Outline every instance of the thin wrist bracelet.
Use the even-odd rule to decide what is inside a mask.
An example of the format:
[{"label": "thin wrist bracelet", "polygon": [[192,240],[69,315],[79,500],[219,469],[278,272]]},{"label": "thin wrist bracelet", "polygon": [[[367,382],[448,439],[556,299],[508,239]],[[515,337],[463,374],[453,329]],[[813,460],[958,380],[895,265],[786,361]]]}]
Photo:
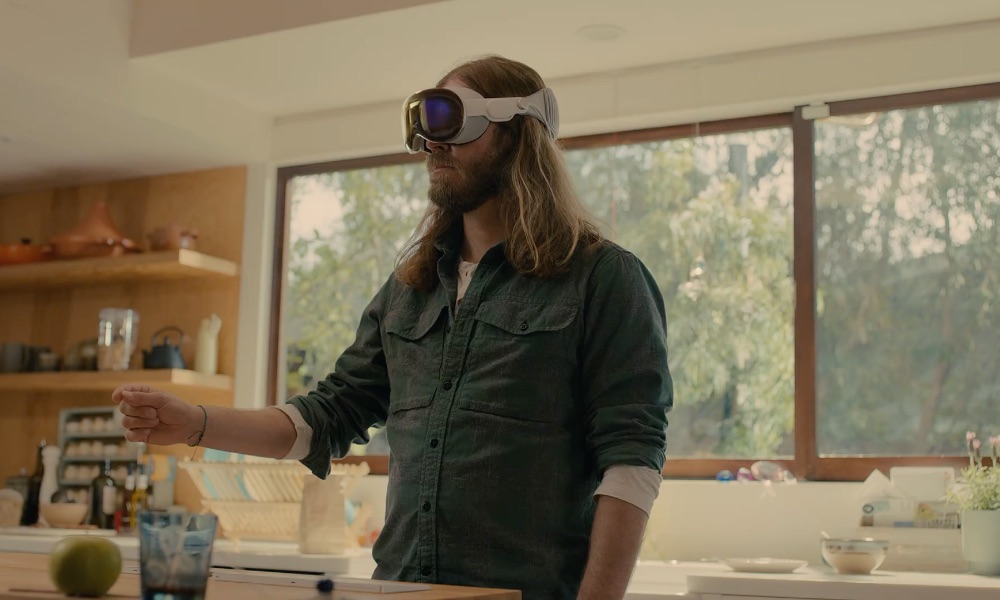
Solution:
[{"label": "thin wrist bracelet", "polygon": [[[201,430],[193,433],[188,437],[188,445],[191,447],[197,447],[201,442],[204,436],[207,426],[208,417],[206,408],[202,405],[197,405],[203,412],[203,424]],[[195,436],[198,438],[191,444],[190,439]]]}]

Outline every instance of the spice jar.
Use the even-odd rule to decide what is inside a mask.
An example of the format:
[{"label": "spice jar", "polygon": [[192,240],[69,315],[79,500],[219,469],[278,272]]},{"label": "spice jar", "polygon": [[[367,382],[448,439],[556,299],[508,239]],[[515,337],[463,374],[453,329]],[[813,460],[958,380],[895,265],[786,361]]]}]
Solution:
[{"label": "spice jar", "polygon": [[106,308],[99,312],[99,323],[97,356],[98,370],[107,371],[117,371],[129,369],[132,356],[136,349],[138,337],[139,314],[132,309]]}]

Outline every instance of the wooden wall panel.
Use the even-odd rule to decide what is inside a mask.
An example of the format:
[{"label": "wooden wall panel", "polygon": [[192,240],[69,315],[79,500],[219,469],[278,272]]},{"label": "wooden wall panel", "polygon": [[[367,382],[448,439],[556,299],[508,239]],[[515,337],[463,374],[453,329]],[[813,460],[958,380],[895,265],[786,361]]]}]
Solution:
[{"label": "wooden wall panel", "polygon": [[[122,233],[148,248],[148,233],[170,221],[199,230],[198,251],[239,263],[242,250],[246,168],[234,167],[0,196],[0,243],[16,242],[23,236],[41,242],[77,226],[97,200],[106,202],[114,223]],[[180,280],[175,282],[105,285],[38,291],[24,290],[0,291],[0,342],[11,341],[49,346],[62,356],[72,346],[97,334],[98,312],[103,307],[135,308],[140,314],[139,348],[149,348],[152,332],[165,325],[178,325],[189,335],[181,350],[189,368],[193,368],[197,332],[202,319],[214,312],[223,319],[219,339],[219,373],[234,375],[236,362],[239,277],[227,280]],[[34,448],[41,437],[55,444],[60,409],[103,405],[111,400],[107,393],[26,393],[0,392],[0,478],[15,474],[20,467],[34,468]],[[232,392],[194,391],[184,396],[191,402],[232,405]],[[164,451],[181,456],[190,455],[191,449],[181,447]],[[142,353],[137,351],[134,364],[141,367]]]}]

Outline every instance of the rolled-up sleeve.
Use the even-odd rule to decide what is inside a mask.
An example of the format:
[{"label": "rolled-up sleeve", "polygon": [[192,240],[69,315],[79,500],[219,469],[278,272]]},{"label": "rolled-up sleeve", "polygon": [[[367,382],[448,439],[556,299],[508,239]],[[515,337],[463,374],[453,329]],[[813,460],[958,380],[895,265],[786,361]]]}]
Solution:
[{"label": "rolled-up sleeve", "polygon": [[387,417],[389,398],[389,382],[380,329],[380,321],[391,278],[364,311],[353,343],[337,360],[334,371],[317,384],[316,388],[305,395],[292,397],[287,402],[295,407],[312,430],[308,454],[300,461],[319,477],[324,478],[330,473],[331,459],[344,457],[349,452],[351,443],[365,443],[369,441],[368,428],[377,425],[384,425]]},{"label": "rolled-up sleeve", "polygon": [[586,416],[588,444],[601,475],[612,465],[644,466],[661,472],[665,458],[667,415],[673,404],[673,387],[667,361],[667,326],[662,296],[653,277],[637,257],[619,248],[614,248],[599,259],[588,282],[582,367],[584,408]]}]

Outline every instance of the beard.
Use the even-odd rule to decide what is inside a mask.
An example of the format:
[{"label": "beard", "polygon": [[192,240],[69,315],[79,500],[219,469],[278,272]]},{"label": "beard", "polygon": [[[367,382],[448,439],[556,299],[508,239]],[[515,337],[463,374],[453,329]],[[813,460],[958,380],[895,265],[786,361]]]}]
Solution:
[{"label": "beard", "polygon": [[483,205],[486,201],[499,195],[505,174],[509,170],[511,158],[505,148],[494,147],[477,159],[464,164],[453,161],[450,156],[442,154],[432,154],[425,160],[429,171],[438,166],[452,167],[436,179],[432,177],[427,196],[431,202],[443,210],[462,214],[473,211]]}]

